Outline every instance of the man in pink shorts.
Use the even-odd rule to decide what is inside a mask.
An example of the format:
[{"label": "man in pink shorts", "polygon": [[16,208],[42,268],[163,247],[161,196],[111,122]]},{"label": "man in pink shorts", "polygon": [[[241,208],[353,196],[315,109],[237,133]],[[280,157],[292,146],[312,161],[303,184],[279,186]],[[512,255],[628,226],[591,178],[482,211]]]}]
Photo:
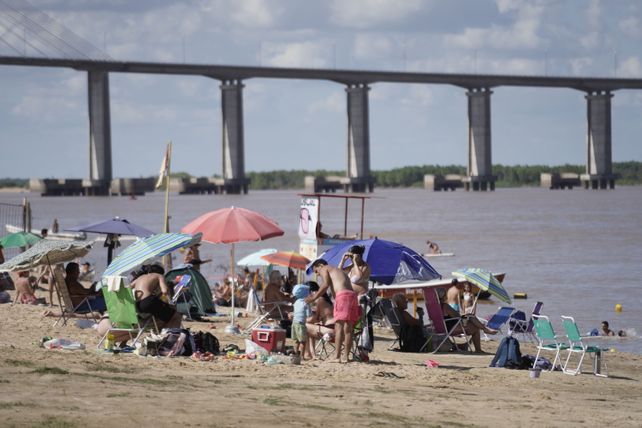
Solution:
[{"label": "man in pink shorts", "polygon": [[[336,362],[348,362],[353,338],[353,332],[355,324],[358,320],[361,314],[361,309],[358,303],[358,299],[357,295],[353,289],[349,278],[344,271],[333,266],[328,265],[327,261],[323,259],[317,259],[312,265],[313,272],[321,278],[321,285],[318,291],[306,298],[306,303],[311,303],[326,293],[328,288],[332,287],[332,291],[335,297],[334,311],[335,327]],[[342,351],[345,351],[345,359],[342,359]]]}]

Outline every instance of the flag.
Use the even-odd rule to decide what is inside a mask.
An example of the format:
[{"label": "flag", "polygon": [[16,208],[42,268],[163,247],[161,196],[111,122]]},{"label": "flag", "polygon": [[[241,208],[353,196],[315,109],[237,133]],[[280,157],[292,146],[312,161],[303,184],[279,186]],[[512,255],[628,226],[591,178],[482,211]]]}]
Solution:
[{"label": "flag", "polygon": [[169,170],[170,165],[171,151],[171,142],[167,146],[166,150],[161,166],[158,179],[154,188],[157,189],[161,187],[164,179],[167,175]]}]

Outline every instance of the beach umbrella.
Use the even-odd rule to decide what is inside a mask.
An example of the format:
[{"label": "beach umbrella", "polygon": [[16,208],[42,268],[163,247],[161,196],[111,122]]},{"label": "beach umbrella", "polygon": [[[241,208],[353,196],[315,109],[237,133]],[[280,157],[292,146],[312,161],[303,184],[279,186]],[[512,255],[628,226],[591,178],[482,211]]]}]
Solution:
[{"label": "beach umbrella", "polygon": [[125,249],[108,266],[104,272],[103,277],[116,275],[120,275],[156,257],[161,257],[178,249],[188,247],[196,244],[200,242],[201,238],[200,234],[159,233],[146,238],[140,239]]},{"label": "beach umbrella", "polygon": [[0,266],[0,271],[16,271],[29,270],[41,265],[49,265],[61,263],[65,263],[84,256],[90,251],[92,243],[86,242],[76,242],[51,240],[43,239],[36,243],[30,248],[11,259]]},{"label": "beach umbrella", "polygon": [[305,269],[306,265],[310,263],[309,259],[299,253],[293,252],[278,251],[273,253],[261,256],[262,259],[266,261],[270,264],[296,269]]},{"label": "beach umbrella", "polygon": [[117,238],[122,235],[144,237],[152,236],[155,233],[143,227],[130,222],[126,219],[118,217],[113,218],[90,224],[72,227],[64,230],[78,232],[88,232],[108,235],[107,236],[103,245],[108,248],[108,259],[107,263],[110,264],[113,258],[113,249],[120,245]]},{"label": "beach umbrella", "polygon": [[262,249],[246,256],[239,260],[236,264],[238,266],[268,266],[270,263],[260,257],[269,254],[276,253],[278,250],[271,248]]},{"label": "beach umbrella", "polygon": [[[363,257],[370,267],[371,271],[370,280],[376,282],[384,284],[393,284],[411,281],[428,281],[442,277],[419,253],[410,248],[395,242],[374,238],[375,239],[349,241],[335,246],[323,253],[320,257],[326,260],[329,264],[338,266],[344,253],[348,251],[353,245],[363,245],[365,249]],[[308,268],[309,275],[312,268]]]},{"label": "beach umbrella", "polygon": [[[185,233],[203,233],[203,241],[216,244],[221,243],[231,243],[230,254],[231,277],[235,280],[234,259],[234,244],[238,242],[263,240],[283,235],[284,231],[271,219],[257,212],[242,208],[232,206],[203,214],[182,228],[181,231]],[[236,333],[240,332],[234,324],[234,315],[235,292],[232,293],[231,323],[225,330],[229,333]]]},{"label": "beach umbrella", "polygon": [[463,279],[476,286],[481,290],[487,291],[505,303],[512,303],[510,296],[501,283],[492,273],[486,270],[478,268],[464,268],[456,271],[452,272],[453,276]]},{"label": "beach umbrella", "polygon": [[5,236],[0,239],[0,245],[5,248],[17,248],[30,246],[43,239],[41,237],[31,233],[27,232],[18,232],[16,233],[12,233]]}]

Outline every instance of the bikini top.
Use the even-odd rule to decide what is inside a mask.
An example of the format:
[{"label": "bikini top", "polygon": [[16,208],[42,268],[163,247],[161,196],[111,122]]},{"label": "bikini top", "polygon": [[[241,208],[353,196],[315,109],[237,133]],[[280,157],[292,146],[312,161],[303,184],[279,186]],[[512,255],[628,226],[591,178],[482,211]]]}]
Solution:
[{"label": "bikini top", "polygon": [[362,273],[360,273],[356,275],[350,275],[350,278],[349,276],[351,283],[352,283],[356,285],[367,285],[368,283],[368,279],[364,279]]}]

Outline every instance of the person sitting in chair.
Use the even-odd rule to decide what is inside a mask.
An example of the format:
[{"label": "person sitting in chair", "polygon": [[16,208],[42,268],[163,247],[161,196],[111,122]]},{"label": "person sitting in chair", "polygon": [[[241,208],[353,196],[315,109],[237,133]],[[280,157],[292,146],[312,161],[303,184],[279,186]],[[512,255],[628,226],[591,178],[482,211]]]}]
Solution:
[{"label": "person sitting in chair", "polygon": [[77,308],[82,310],[89,309],[101,312],[106,311],[106,306],[101,292],[97,292],[92,288],[86,288],[79,282],[80,270],[78,263],[70,262],[65,266],[65,282],[73,304],[75,307],[81,304],[85,298],[89,298],[89,305],[84,308]]},{"label": "person sitting in chair", "polygon": [[423,327],[423,308],[417,308],[418,318],[415,318],[407,311],[408,303],[405,293],[397,293],[391,298],[396,308],[396,313],[399,318],[400,328],[399,338],[401,351],[408,352],[421,352],[426,342],[426,336]]}]

